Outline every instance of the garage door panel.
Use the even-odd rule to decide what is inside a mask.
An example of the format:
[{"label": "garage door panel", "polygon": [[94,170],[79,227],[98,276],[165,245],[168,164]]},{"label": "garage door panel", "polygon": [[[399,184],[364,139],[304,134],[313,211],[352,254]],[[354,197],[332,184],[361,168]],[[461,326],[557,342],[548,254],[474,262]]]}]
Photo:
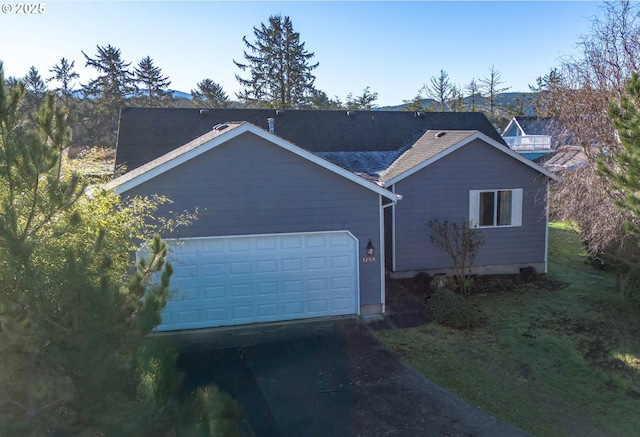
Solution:
[{"label": "garage door panel", "polygon": [[351,301],[349,298],[345,297],[346,298],[336,298],[332,299],[331,304],[332,302],[332,309],[338,311],[348,311],[351,307]]},{"label": "garage door panel", "polygon": [[297,315],[302,317],[304,314],[304,303],[301,301],[291,301],[283,303],[283,311],[285,315]]},{"label": "garage door panel", "polygon": [[302,244],[302,237],[298,236],[294,236],[288,235],[290,236],[283,236],[281,239],[281,247],[284,249],[298,249],[303,247]]},{"label": "garage door panel", "polygon": [[204,292],[204,299],[208,300],[219,299],[223,299],[227,298],[226,287],[222,286],[209,286],[203,288]]},{"label": "garage door panel", "polygon": [[177,311],[177,323],[192,323],[197,322],[201,319],[200,315],[200,311],[196,310],[189,310],[187,311]]},{"label": "garage door panel", "polygon": [[254,320],[253,307],[252,305],[245,305],[243,306],[236,306],[231,309],[232,316],[232,320],[237,322],[244,323],[251,322]]},{"label": "garage door panel", "polygon": [[287,272],[298,272],[302,270],[302,259],[298,258],[294,258],[292,259],[286,259],[282,260],[282,271]]},{"label": "garage door panel", "polygon": [[303,282],[299,280],[295,281],[289,281],[283,282],[283,292],[286,293],[302,293],[303,291]]},{"label": "garage door panel", "polygon": [[203,241],[201,246],[203,254],[217,254],[224,253],[225,249],[225,244],[223,240],[214,240],[210,239]]},{"label": "garage door panel", "polygon": [[170,286],[175,293],[162,314],[162,323],[156,330],[176,330],[327,316],[332,315],[354,314],[358,312],[357,240],[347,231],[300,234],[280,234],[253,236],[198,238],[182,240],[168,240],[174,271]]},{"label": "garage door panel", "polygon": [[257,273],[273,273],[278,271],[278,264],[276,260],[268,259],[270,260],[258,260],[256,263],[256,269]]},{"label": "garage door panel", "polygon": [[252,273],[252,262],[243,261],[241,262],[234,262],[230,264],[231,269],[230,270],[230,274],[233,275],[237,275],[248,274]]},{"label": "garage door panel", "polygon": [[325,257],[309,257],[311,258],[307,258],[307,269],[326,269],[327,267],[327,258]]},{"label": "garage door panel", "polygon": [[322,299],[320,300],[313,300],[308,303],[309,307],[308,311],[311,313],[326,313],[329,309],[329,304],[327,300],[326,299]]},{"label": "garage door panel", "polygon": [[203,276],[208,277],[214,276],[215,277],[224,276],[225,273],[224,264],[220,263],[215,263],[217,264],[207,264],[203,265]]},{"label": "garage door panel", "polygon": [[278,294],[278,283],[276,282],[261,282],[257,284],[257,293],[262,296],[277,296]]},{"label": "garage door panel", "polygon": [[229,248],[230,253],[238,252],[251,252],[251,241],[247,239],[234,239],[232,240],[228,240]]},{"label": "garage door panel", "polygon": [[316,279],[312,279],[308,280],[308,291],[312,293],[315,292],[325,292],[325,294],[328,290],[327,279],[325,278],[318,278]]}]

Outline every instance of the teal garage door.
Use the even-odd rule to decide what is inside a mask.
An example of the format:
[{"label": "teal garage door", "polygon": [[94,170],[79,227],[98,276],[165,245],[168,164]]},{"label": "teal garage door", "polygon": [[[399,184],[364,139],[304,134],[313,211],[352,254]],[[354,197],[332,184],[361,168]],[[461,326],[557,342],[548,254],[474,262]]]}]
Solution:
[{"label": "teal garage door", "polygon": [[277,234],[168,240],[174,271],[171,281],[172,296],[162,315],[162,323],[157,327],[158,331],[180,330],[270,322],[341,315],[357,314],[359,306],[358,253],[358,241],[349,231]]}]

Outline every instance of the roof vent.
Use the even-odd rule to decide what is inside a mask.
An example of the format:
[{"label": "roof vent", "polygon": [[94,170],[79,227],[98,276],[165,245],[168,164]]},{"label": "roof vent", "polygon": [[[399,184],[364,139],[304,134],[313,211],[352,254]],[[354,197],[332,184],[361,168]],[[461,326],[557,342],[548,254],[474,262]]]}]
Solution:
[{"label": "roof vent", "polygon": [[277,109],[275,112],[276,115],[281,116],[285,114],[285,110],[281,109]]},{"label": "roof vent", "polygon": [[426,115],[426,113],[422,111],[418,111],[414,113],[417,118],[424,118]]},{"label": "roof vent", "polygon": [[347,116],[352,117],[356,115],[356,112],[354,111],[347,111],[346,114]]},{"label": "roof vent", "polygon": [[201,116],[208,116],[209,114],[209,110],[207,109],[200,109],[199,113],[200,113]]},{"label": "roof vent", "polygon": [[218,124],[213,127],[213,130],[220,131],[221,131],[229,127],[229,125],[225,123],[221,124]]},{"label": "roof vent", "polygon": [[447,134],[446,133],[445,131],[440,131],[435,134],[435,138],[440,138]]}]

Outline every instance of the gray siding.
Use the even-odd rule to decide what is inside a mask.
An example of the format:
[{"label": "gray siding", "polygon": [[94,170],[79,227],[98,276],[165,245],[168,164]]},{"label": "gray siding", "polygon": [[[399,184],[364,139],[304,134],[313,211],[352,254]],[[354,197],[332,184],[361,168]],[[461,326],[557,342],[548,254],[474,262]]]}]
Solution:
[{"label": "gray siding", "polygon": [[[187,228],[180,228],[171,237],[221,236],[341,230],[350,230],[360,242],[359,257],[364,257],[367,242],[370,238],[376,247],[380,247],[379,195],[313,163],[249,133],[245,133],[125,193],[129,196],[159,194],[169,197],[174,203],[163,207],[158,214],[170,217],[171,212],[199,209],[199,219]],[[381,304],[381,291],[380,258],[376,263],[360,263],[360,305]]]},{"label": "gray siding", "polygon": [[432,219],[456,221],[469,217],[469,190],[509,189],[523,188],[522,227],[515,227],[482,229],[486,243],[480,248],[475,266],[502,266],[511,265],[515,267],[544,262],[546,247],[546,220],[545,209],[546,181],[544,176],[480,140],[476,140],[396,184],[395,191],[404,197],[395,207],[396,271],[436,270],[451,268],[453,263],[448,255],[429,241],[430,232],[427,222]]}]

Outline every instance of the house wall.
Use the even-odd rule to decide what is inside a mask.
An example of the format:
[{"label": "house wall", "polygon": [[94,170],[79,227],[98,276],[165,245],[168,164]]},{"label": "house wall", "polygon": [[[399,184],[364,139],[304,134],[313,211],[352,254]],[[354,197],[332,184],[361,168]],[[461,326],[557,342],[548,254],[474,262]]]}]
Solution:
[{"label": "house wall", "polygon": [[[199,237],[342,230],[350,230],[359,241],[359,260],[365,256],[367,242],[371,239],[374,246],[380,248],[380,200],[379,195],[307,160],[250,133],[245,133],[125,193],[127,196],[160,194],[172,199],[173,204],[162,206],[158,214],[171,217],[172,213],[198,208],[198,220],[188,227],[178,228],[172,237]],[[381,312],[381,257],[377,257],[375,262],[359,263],[361,313]]]},{"label": "house wall", "polygon": [[404,197],[395,207],[395,250],[396,276],[408,276],[420,271],[435,273],[450,273],[453,266],[450,256],[430,242],[429,220],[434,219],[454,221],[459,223],[462,218],[469,220],[469,190],[511,189],[523,188],[522,227],[482,228],[485,242],[478,252],[474,273],[516,273],[521,267],[533,266],[541,273],[546,267],[546,211],[545,207],[546,181],[543,175],[478,139],[395,184],[395,192]]}]

